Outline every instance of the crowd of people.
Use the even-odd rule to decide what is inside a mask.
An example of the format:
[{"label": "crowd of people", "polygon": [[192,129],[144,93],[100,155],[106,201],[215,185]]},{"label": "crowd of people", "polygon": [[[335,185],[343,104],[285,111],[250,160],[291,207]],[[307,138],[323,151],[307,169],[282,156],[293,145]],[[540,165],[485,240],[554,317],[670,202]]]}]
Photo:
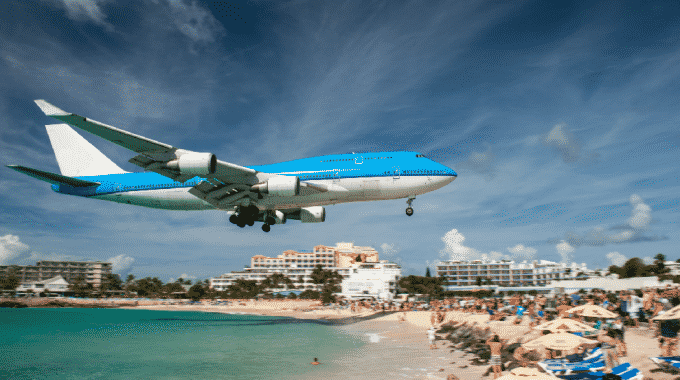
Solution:
[{"label": "crowd of people", "polygon": [[[605,350],[607,364],[612,367],[618,364],[619,359],[628,355],[628,348],[626,342],[626,329],[641,329],[641,322],[658,337],[661,356],[677,356],[678,331],[680,323],[676,320],[654,322],[653,318],[659,316],[680,303],[680,289],[667,287],[659,289],[646,289],[611,292],[596,290],[569,295],[548,296],[542,295],[515,294],[510,296],[481,298],[471,297],[457,297],[427,302],[393,302],[345,301],[345,305],[355,313],[367,310],[378,311],[399,311],[426,310],[431,312],[430,322],[433,327],[440,326],[449,312],[461,312],[472,314],[488,315],[488,321],[509,321],[514,324],[525,324],[532,328],[558,318],[569,318],[589,325],[595,330],[590,337],[598,339],[594,343]],[[538,360],[552,359],[565,356],[567,352],[552,349],[536,350],[527,350],[520,346],[514,350],[514,358],[524,366],[535,367]],[[494,373],[494,378],[501,375],[500,354],[501,349],[506,343],[496,335],[486,342],[491,352],[489,361]],[[617,316],[609,318],[588,317],[569,311],[579,305],[596,305],[613,313]],[[587,346],[579,346],[574,352],[571,359],[578,360],[579,355],[583,356]],[[434,327],[427,332],[431,350],[437,348],[434,341]],[[548,334],[552,331],[541,331],[542,334]]]}]

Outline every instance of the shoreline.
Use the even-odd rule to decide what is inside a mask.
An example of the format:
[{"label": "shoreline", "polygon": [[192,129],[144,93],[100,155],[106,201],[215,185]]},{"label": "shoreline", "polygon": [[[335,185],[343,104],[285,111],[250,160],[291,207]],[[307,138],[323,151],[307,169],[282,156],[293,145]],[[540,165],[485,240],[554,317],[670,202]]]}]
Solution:
[{"label": "shoreline", "polygon": [[[251,301],[235,302],[231,305],[190,304],[190,305],[143,301],[138,305],[131,305],[129,300],[121,300],[116,303],[102,302],[59,300],[62,305],[53,307],[93,308],[100,307],[147,310],[201,312],[240,315],[247,315],[288,318],[331,326],[364,342],[362,347],[345,352],[335,358],[319,358],[321,362],[331,364],[327,366],[317,366],[305,379],[319,378],[334,379],[360,379],[375,380],[387,378],[444,379],[451,373],[462,380],[492,379],[483,375],[490,366],[470,364],[476,355],[452,349],[450,340],[436,340],[437,350],[430,350],[427,335],[432,313],[427,311],[389,312],[385,313],[369,311],[353,313],[346,309],[331,309],[319,307],[318,301]],[[660,354],[656,338],[645,328],[631,329],[626,332],[630,356],[621,358],[621,362],[629,362],[647,377],[659,380],[675,380],[677,375],[659,371],[649,358]],[[478,327],[489,328],[509,343],[526,340],[537,333],[528,327],[528,318],[518,325],[510,322],[488,321],[488,315],[457,312],[448,312],[443,322],[477,324]],[[53,300],[44,300],[41,305],[31,305],[28,307],[43,308],[49,307],[46,303]]]}]

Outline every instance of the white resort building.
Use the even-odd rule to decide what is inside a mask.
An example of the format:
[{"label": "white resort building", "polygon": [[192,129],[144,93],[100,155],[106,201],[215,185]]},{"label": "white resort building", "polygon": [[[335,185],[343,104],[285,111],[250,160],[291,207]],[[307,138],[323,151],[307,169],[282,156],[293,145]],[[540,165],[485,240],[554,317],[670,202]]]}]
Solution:
[{"label": "white resort building", "polygon": [[[355,246],[351,243],[337,243],[335,247],[321,245],[315,246],[312,252],[299,252],[292,250],[285,251],[276,257],[269,257],[262,255],[256,255],[251,258],[251,265],[243,270],[224,274],[210,279],[210,286],[216,290],[221,291],[225,290],[238,279],[261,281],[275,273],[280,273],[291,279],[296,289],[301,290],[316,290],[316,285],[312,283],[311,275],[316,265],[321,265],[323,269],[336,271],[344,278],[342,295],[360,294],[376,297],[387,290],[396,291],[396,283],[401,275],[401,270],[398,265],[379,260],[378,252],[370,247]],[[352,279],[352,286],[345,284],[348,279]],[[361,281],[366,282],[360,286]]]},{"label": "white resort building", "polygon": [[105,275],[112,273],[112,264],[107,262],[52,261],[43,260],[36,263],[36,265],[28,265],[24,266],[16,265],[8,265],[0,266],[0,276],[8,276],[11,274],[17,277],[21,283],[31,283],[43,281],[51,279],[59,275],[72,284],[78,277],[82,277],[86,283],[92,284],[95,287],[99,287]]},{"label": "white resort building", "polygon": [[438,276],[445,278],[448,285],[446,290],[454,290],[458,287],[465,287],[474,286],[480,283],[484,285],[511,286],[545,286],[556,280],[569,280],[585,276],[592,271],[587,270],[586,263],[578,264],[574,263],[570,265],[543,260],[525,261],[518,263],[506,260],[486,260],[456,261],[452,260],[438,263],[436,271]]}]

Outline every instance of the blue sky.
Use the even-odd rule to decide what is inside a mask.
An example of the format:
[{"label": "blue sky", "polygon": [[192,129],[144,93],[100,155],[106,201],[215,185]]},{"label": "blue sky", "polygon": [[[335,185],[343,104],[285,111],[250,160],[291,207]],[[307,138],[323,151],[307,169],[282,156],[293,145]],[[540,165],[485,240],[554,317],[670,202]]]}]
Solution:
[{"label": "blue sky", "polygon": [[[0,3],[0,162],[59,172],[44,126],[55,122],[41,114],[32,99],[44,99],[68,111],[186,149],[214,152],[220,159],[247,166],[326,154],[396,150],[416,150],[458,171],[458,180],[440,190],[418,197],[413,218],[404,215],[405,200],[329,206],[324,224],[302,224],[292,221],[265,234],[259,228],[241,229],[230,224],[222,211],[190,212],[154,210],[55,194],[45,184],[5,168],[0,175],[0,262],[26,264],[41,259],[113,259],[117,272],[143,276],[204,278],[243,268],[254,254],[277,255],[288,249],[311,250],[314,245],[347,241],[375,247],[384,257],[401,263],[406,273],[424,274],[425,266],[445,258],[533,258],[584,262],[595,268],[661,252],[674,260],[680,258],[678,220],[680,159],[678,118],[680,67],[680,5],[676,2],[508,2],[296,1],[210,2],[182,0],[115,1],[111,0],[51,0]],[[127,171],[140,170],[127,162],[133,153],[86,133],[82,134]]]}]

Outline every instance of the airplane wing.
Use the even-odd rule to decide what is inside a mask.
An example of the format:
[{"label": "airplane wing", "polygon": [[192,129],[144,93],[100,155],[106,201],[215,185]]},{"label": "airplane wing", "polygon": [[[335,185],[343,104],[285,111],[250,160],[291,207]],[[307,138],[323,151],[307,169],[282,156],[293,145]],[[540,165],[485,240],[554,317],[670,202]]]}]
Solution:
[{"label": "airplane wing", "polygon": [[[76,114],[66,112],[42,99],[34,101],[46,115],[96,135],[137,153],[129,162],[141,167],[146,170],[155,172],[178,181],[183,182],[196,176],[207,179],[192,188],[189,192],[193,195],[219,208],[230,210],[234,203],[245,197],[250,195],[250,187],[260,181],[256,178],[257,171],[249,168],[215,159],[213,154],[188,151],[123,130],[96,121]],[[204,173],[180,170],[183,161],[188,164],[193,164],[208,157],[215,161],[210,164],[210,170]],[[322,192],[327,190],[311,184],[302,184],[306,192]]]}]

